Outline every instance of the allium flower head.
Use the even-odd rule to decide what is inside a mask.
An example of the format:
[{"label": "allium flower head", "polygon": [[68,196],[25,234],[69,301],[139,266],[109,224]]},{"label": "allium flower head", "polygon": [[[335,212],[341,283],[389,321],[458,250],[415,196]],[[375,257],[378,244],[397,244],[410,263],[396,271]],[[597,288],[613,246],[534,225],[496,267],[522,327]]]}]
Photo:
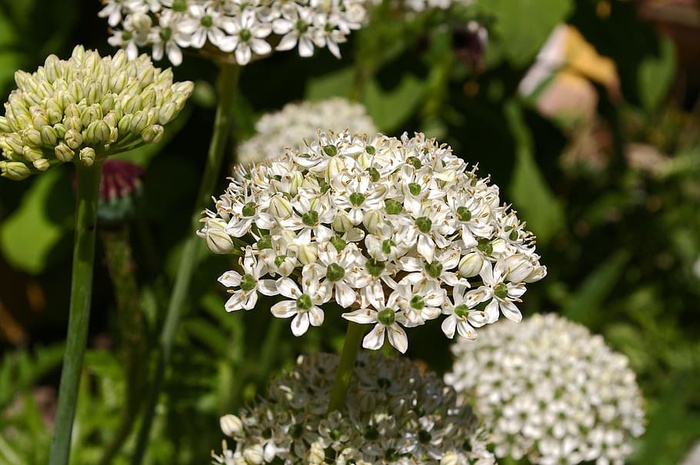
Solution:
[{"label": "allium flower head", "polygon": [[373,326],[363,342],[365,348],[380,349],[386,337],[397,350],[405,352],[408,342],[405,330],[445,315],[441,328],[450,339],[456,333],[472,339],[477,337],[474,328],[497,320],[501,312],[509,319],[520,320],[521,315],[516,305],[529,283],[539,280],[547,273],[534,249],[534,239],[512,211],[500,203],[498,187],[481,178],[448,148],[420,134],[400,137],[356,135],[346,132],[320,133],[300,150],[294,148],[254,166],[238,166],[225,193],[216,202],[216,211],[207,211],[200,234],[213,252],[241,254],[240,268],[224,273],[220,280],[233,294],[225,306],[228,311],[253,308],[256,302],[249,294],[281,295],[286,298],[270,309],[279,318],[292,318],[292,331],[297,336],[324,322],[323,304],[331,300],[349,311],[341,316],[351,321]]},{"label": "allium flower head", "polygon": [[300,103],[289,103],[280,111],[263,115],[256,125],[256,135],[239,145],[237,160],[241,163],[259,162],[269,157],[281,154],[288,147],[303,149],[303,141],[316,137],[319,129],[339,132],[348,129],[353,133],[375,134],[377,130],[363,105],[356,103],[352,103],[342,98],[335,98],[318,102],[305,101]]},{"label": "allium flower head", "polygon": [[254,56],[264,56],[272,52],[273,48],[280,51],[298,48],[301,57],[313,56],[314,49],[327,47],[336,57],[340,57],[339,44],[345,42],[349,33],[360,28],[365,20],[366,12],[363,0],[254,0],[247,2],[232,0],[213,1],[209,0],[103,0],[104,8],[99,12],[99,16],[108,18],[109,25],[114,28],[109,40],[110,44],[126,49],[130,58],[135,58],[140,47],[152,46],[153,59],[160,60],[166,53],[173,66],[182,63],[182,48],[202,50],[206,55],[213,55],[220,59],[242,65],[249,63]]},{"label": "allium flower head", "polygon": [[592,335],[585,327],[550,313],[546,316],[534,315],[518,325],[503,322],[482,331],[478,344],[457,343],[452,347],[455,358],[453,369],[444,379],[467,400],[473,400],[474,409],[490,430],[497,457],[509,456],[517,460],[525,455],[532,464],[571,464],[594,462],[599,465],[624,463],[624,459],[632,450],[631,440],[644,432],[644,423],[641,393],[625,356],[611,351],[600,336]]},{"label": "allium flower head", "polygon": [[52,55],[47,58],[45,64],[32,74],[20,71],[14,74],[18,88],[12,91],[5,106],[5,115],[0,117],[0,149],[5,160],[0,162],[0,170],[3,176],[18,180],[48,169],[51,165],[68,162],[78,163],[88,166],[110,155],[126,151],[144,143],[158,142],[163,134],[163,126],[174,118],[183,107],[193,88],[192,82],[173,83],[172,71],[155,68],[145,54],[133,61],[128,61],[125,52],[119,50],[114,57],[100,57],[96,51],[86,51],[81,45],[74,49],[70,59],[63,61]]},{"label": "allium flower head", "polygon": [[220,421],[223,433],[237,441],[234,451],[224,447],[223,456],[214,455],[214,463],[232,465],[257,463],[306,464],[419,464],[467,464],[486,465],[495,463],[493,455],[486,450],[484,438],[476,418],[469,407],[457,407],[455,392],[432,373],[423,373],[407,359],[387,359],[360,354],[347,397],[345,414],[336,411],[327,416],[326,411],[338,362],[337,355],[317,354],[309,357],[301,357],[295,370],[271,384],[267,397],[236,415],[225,415]]}]

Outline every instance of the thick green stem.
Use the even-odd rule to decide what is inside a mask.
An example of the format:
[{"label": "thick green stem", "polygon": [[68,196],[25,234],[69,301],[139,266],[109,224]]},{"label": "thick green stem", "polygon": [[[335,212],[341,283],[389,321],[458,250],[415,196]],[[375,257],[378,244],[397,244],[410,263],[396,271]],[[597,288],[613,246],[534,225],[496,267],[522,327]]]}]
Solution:
[{"label": "thick green stem", "polygon": [[49,465],[65,465],[69,462],[72,428],[75,415],[81,371],[87,340],[92,290],[96,226],[96,219],[102,163],[97,161],[92,167],[76,165],[77,191],[76,202],[77,206],[74,242],[68,329],[67,340],[59,388],[59,395]]},{"label": "thick green stem", "polygon": [[224,150],[231,134],[235,98],[238,88],[238,77],[240,69],[236,64],[221,64],[218,82],[218,101],[213,133],[208,152],[207,161],[200,185],[191,222],[191,229],[185,243],[159,342],[160,349],[155,376],[151,387],[142,425],[140,430],[136,450],[131,464],[138,465],[142,462],[148,442],[153,418],[164,379],[166,369],[170,361],[173,343],[178,329],[194,269],[204,241],[196,236],[195,231],[200,228],[201,210],[210,202],[212,194],[218,180],[224,156]]},{"label": "thick green stem", "polygon": [[327,412],[330,413],[337,410],[341,411],[343,410],[355,363],[365,329],[362,325],[353,322],[349,322],[333,386]]}]

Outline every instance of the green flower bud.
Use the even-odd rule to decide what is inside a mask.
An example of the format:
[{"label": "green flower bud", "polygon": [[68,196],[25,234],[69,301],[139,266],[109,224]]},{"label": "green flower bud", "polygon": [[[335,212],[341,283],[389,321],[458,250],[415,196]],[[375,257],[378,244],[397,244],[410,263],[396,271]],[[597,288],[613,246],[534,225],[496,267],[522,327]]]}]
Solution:
[{"label": "green flower bud", "polygon": [[125,114],[119,121],[117,127],[120,133],[124,134],[128,134],[130,132],[133,116],[132,114]]},{"label": "green flower bud", "polygon": [[70,97],[73,102],[78,102],[85,97],[85,91],[84,87],[82,83],[75,80],[69,83],[68,89],[68,93]]},{"label": "green flower bud", "polygon": [[103,144],[108,143],[110,136],[110,127],[102,120],[98,120],[91,123],[90,124],[84,133],[84,143],[92,145]]},{"label": "green flower bud", "polygon": [[69,162],[73,159],[75,152],[63,142],[61,142],[54,148],[55,155],[58,160],[65,163]]},{"label": "green flower bud", "polygon": [[41,171],[45,171],[50,167],[50,163],[47,159],[43,158],[40,158],[33,161],[33,165],[37,170]]},{"label": "green flower bud", "polygon": [[65,136],[67,129],[63,124],[59,123],[52,126],[55,131],[58,138],[58,139],[62,139],[66,137]]},{"label": "green flower bud", "polygon": [[41,133],[37,129],[29,128],[22,131],[23,140],[24,144],[29,145],[35,147],[41,147],[43,143],[42,140]]},{"label": "green flower bud", "polygon": [[23,163],[10,161],[11,162],[0,161],[0,174],[3,176],[13,180],[22,180],[27,178],[32,174],[31,170]]},{"label": "green flower bud", "polygon": [[98,104],[92,104],[84,109],[81,114],[81,122],[84,127],[88,127],[92,123],[103,118],[102,107]]},{"label": "green flower bud", "polygon": [[73,149],[78,149],[83,143],[83,138],[82,134],[78,131],[74,129],[67,129],[65,136],[65,141],[68,146]]},{"label": "green flower bud", "polygon": [[59,103],[54,99],[48,99],[45,106],[46,117],[49,124],[55,124],[61,122],[63,117],[63,111]]},{"label": "green flower bud", "polygon": [[11,132],[11,128],[9,123],[6,117],[2,116],[0,116],[0,133],[4,133]]},{"label": "green flower bud", "polygon": [[177,104],[173,101],[166,101],[162,106],[158,114],[157,120],[159,124],[165,124],[169,122],[178,114],[179,110]]},{"label": "green flower bud", "polygon": [[134,114],[132,119],[130,129],[129,127],[130,132],[137,133],[141,133],[150,123],[150,119],[148,113],[145,111],[139,111]]},{"label": "green flower bud", "polygon": [[141,132],[141,136],[146,143],[156,143],[160,141],[164,132],[163,126],[156,124],[154,124],[147,127]]},{"label": "green flower bud", "polygon": [[38,130],[49,124],[46,116],[44,111],[40,108],[36,108],[31,112],[32,116],[32,123],[34,127]]},{"label": "green flower bud", "polygon": [[58,139],[58,135],[56,134],[56,130],[50,126],[46,126],[42,127],[40,132],[41,134],[41,141],[42,145],[48,145],[55,146]]},{"label": "green flower bud", "polygon": [[33,162],[39,159],[43,158],[43,151],[39,148],[27,146],[24,146],[22,152],[23,157],[28,161]]},{"label": "green flower bud", "polygon": [[84,165],[89,167],[93,165],[96,158],[95,150],[91,147],[85,147],[80,150],[79,155],[79,159]]}]

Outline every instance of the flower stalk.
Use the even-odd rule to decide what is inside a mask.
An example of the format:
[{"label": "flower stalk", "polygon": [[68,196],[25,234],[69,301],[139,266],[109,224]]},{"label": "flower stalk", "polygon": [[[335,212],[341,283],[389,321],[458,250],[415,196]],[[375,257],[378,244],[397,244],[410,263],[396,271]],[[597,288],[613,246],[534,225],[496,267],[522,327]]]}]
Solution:
[{"label": "flower stalk", "polygon": [[77,194],[76,202],[77,206],[75,229],[70,301],[67,342],[61,375],[54,436],[52,441],[49,465],[65,465],[69,462],[72,429],[77,401],[81,370],[86,347],[92,291],[97,210],[102,162],[97,160],[91,167],[76,164]]},{"label": "flower stalk", "polygon": [[360,324],[353,322],[349,322],[339,361],[339,363],[331,393],[327,413],[329,414],[334,411],[343,411],[346,399],[359,349],[364,333],[365,328]]},{"label": "flower stalk", "polygon": [[[160,338],[159,343],[160,349],[155,376],[151,388],[143,422],[139,434],[136,451],[132,461],[134,465],[141,464],[147,445],[154,414],[164,379],[166,369],[170,361],[173,343],[178,329],[192,276],[203,246],[196,234],[190,234],[186,240]],[[238,87],[238,80],[240,69],[239,65],[222,63],[218,79],[218,101],[213,132],[206,163],[194,209],[191,222],[192,233],[200,227],[201,211],[210,199],[219,177],[224,156],[224,149],[230,137],[232,128],[235,98]]]}]

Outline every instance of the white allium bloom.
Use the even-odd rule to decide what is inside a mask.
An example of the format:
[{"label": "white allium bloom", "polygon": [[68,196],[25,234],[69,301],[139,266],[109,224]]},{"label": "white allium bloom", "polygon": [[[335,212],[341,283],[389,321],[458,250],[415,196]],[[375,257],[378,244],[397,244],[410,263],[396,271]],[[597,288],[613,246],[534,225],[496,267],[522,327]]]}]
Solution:
[{"label": "white allium bloom", "polygon": [[481,331],[478,343],[472,344],[460,341],[453,346],[455,359],[452,371],[445,376],[446,382],[457,390],[465,401],[472,401],[476,413],[490,430],[497,458],[509,456],[517,460],[525,456],[533,464],[572,464],[594,461],[597,465],[622,464],[632,449],[632,440],[644,432],[643,400],[627,358],[610,350],[601,336],[593,335],[585,327],[553,314],[532,316],[517,325],[506,320]]},{"label": "white allium bloom", "polygon": [[208,55],[217,55],[222,59],[245,65],[255,57],[261,57],[271,53],[274,43],[278,51],[298,48],[301,57],[312,56],[316,48],[328,48],[336,57],[340,57],[339,44],[347,41],[347,35],[363,26],[366,17],[365,0],[254,0],[247,2],[235,0],[103,0],[104,8],[97,14],[101,17],[106,17],[109,25],[114,28],[109,41],[111,45],[129,49],[131,57],[137,55],[137,48],[152,46],[154,59],[161,59],[166,51],[169,60],[175,65],[181,62],[180,48],[206,49]]},{"label": "white allium bloom", "polygon": [[228,450],[224,442],[223,455],[213,455],[214,463],[223,464],[275,463],[286,464],[356,464],[379,465],[388,463],[407,464],[467,464],[490,465],[495,463],[494,456],[485,448],[485,437],[470,407],[458,406],[455,392],[432,373],[424,373],[414,364],[405,358],[391,359],[360,354],[347,395],[345,411],[326,414],[338,361],[337,355],[316,354],[308,357],[300,357],[297,365],[290,373],[271,383],[267,396],[235,415],[225,415],[220,422],[223,433],[237,442],[234,450]]},{"label": "white allium bloom", "polygon": [[[420,134],[398,138],[328,132],[320,132],[298,149],[291,148],[256,165],[237,165],[227,191],[216,201],[215,210],[207,211],[199,233],[213,252],[246,255],[243,269],[225,273],[222,281],[235,296],[225,305],[228,311],[248,309],[253,302],[247,293],[263,278],[275,279],[276,290],[268,285],[257,290],[267,295],[280,294],[288,299],[273,306],[272,313],[279,318],[293,317],[293,334],[302,335],[311,326],[320,326],[324,319],[323,304],[332,300],[348,311],[341,316],[356,323],[373,325],[363,342],[365,348],[379,349],[386,339],[401,353],[408,349],[407,329],[448,315],[441,328],[450,339],[456,334],[475,339],[475,328],[496,321],[500,314],[517,322],[521,317],[517,305],[528,283],[540,280],[547,272],[535,252],[534,238],[506,205],[500,203],[498,188],[452,153],[450,148]],[[236,244],[247,244],[242,251]]]},{"label": "white allium bloom", "polygon": [[354,133],[376,134],[377,130],[363,105],[358,103],[352,103],[342,98],[334,98],[317,102],[304,101],[299,103],[290,103],[286,105],[279,111],[263,115],[256,124],[256,134],[238,146],[238,161],[242,163],[259,162],[269,157],[281,154],[288,147],[303,149],[303,141],[316,137],[319,130],[332,130],[338,132],[348,129]]}]

